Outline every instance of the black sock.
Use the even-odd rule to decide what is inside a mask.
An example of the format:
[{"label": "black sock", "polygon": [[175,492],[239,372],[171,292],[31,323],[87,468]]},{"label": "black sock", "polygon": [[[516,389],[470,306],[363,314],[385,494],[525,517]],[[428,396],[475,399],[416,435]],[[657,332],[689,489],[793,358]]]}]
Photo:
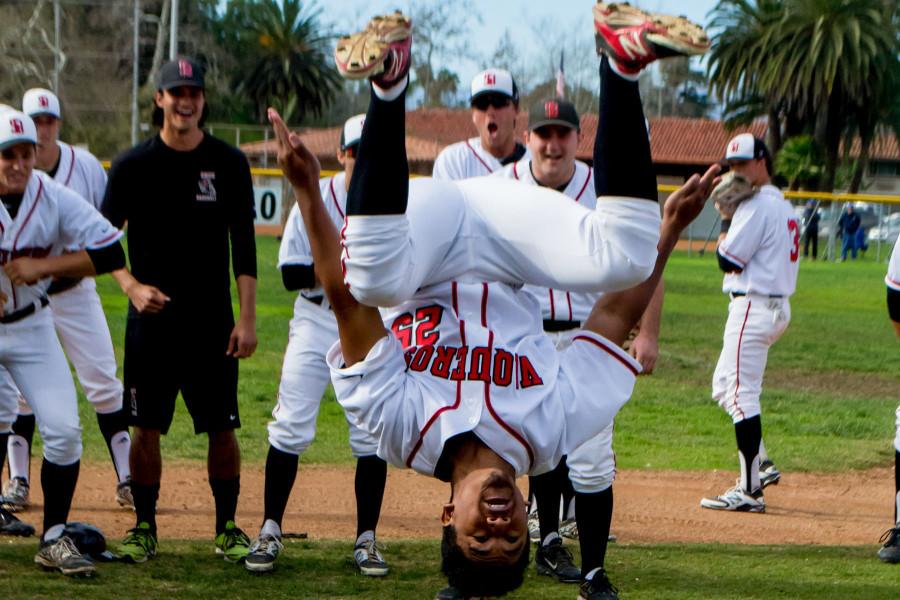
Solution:
[{"label": "black sock", "polygon": [[586,576],[593,569],[604,566],[613,509],[613,489],[610,487],[603,491],[596,493],[576,493],[575,506],[581,552],[582,568],[582,576]]},{"label": "black sock", "polygon": [[384,215],[405,213],[407,204],[409,184],[409,171],[405,143],[405,91],[394,101],[382,101],[372,91],[371,97],[349,187],[346,206],[346,215]]},{"label": "black sock", "polygon": [[895,518],[895,523],[900,522],[900,514],[898,514],[896,498],[896,494],[900,494],[900,450],[895,453]]},{"label": "black sock", "polygon": [[[128,423],[127,416],[123,409],[112,413],[101,414],[97,412],[97,420],[99,428],[107,446],[110,456],[113,460],[114,467],[116,466],[115,457],[112,446],[112,440],[115,435],[123,431],[128,431]],[[116,469],[118,477],[118,469]]]},{"label": "black sock", "polygon": [[656,177],[651,157],[650,142],[639,90],[638,83],[627,80],[611,70],[608,58],[604,55],[601,60],[600,75],[601,80],[598,129],[594,149],[595,192],[597,196],[618,196],[640,198],[658,201]]},{"label": "black sock", "polygon": [[559,511],[563,485],[562,484],[561,472],[569,473],[564,458],[554,470],[537,476],[529,477],[529,486],[534,497],[537,508],[540,527],[541,542],[551,533],[558,532],[559,526]]},{"label": "black sock", "polygon": [[265,470],[264,499],[264,520],[271,520],[281,526],[289,497],[296,479],[299,460],[299,455],[283,452],[271,445],[268,452]]},{"label": "black sock", "polygon": [[742,487],[748,494],[760,490],[758,453],[762,436],[760,415],[746,419],[735,424],[735,428],[738,450],[743,461],[741,483]]},{"label": "black sock", "polygon": [[[35,416],[32,414],[28,415],[18,415],[12,426],[12,434],[20,436],[24,438],[28,446],[28,455],[31,456],[31,451],[36,423]],[[29,480],[30,478],[30,460],[29,462]],[[2,470],[2,462],[0,462],[0,470]],[[7,451],[4,446],[4,453]]]},{"label": "black sock", "polygon": [[78,478],[80,467],[80,461],[64,466],[51,463],[45,458],[42,463],[41,476],[41,482],[44,498],[44,517],[43,521],[44,531],[55,525],[66,523],[70,509]]},{"label": "black sock", "polygon": [[355,476],[355,491],[357,510],[357,537],[365,531],[375,531],[380,515],[386,482],[387,468],[387,463],[376,455],[358,457]]},{"label": "black sock", "polygon": [[0,474],[2,474],[2,466],[5,462],[7,451],[7,446],[10,433],[0,433]]},{"label": "black sock", "polygon": [[240,488],[240,476],[233,479],[210,479],[209,482],[214,497],[216,513],[216,519],[215,530],[217,535],[225,530],[227,521],[235,521],[236,510],[237,506]]},{"label": "black sock", "polygon": [[157,528],[155,518],[160,486],[158,482],[154,484],[142,484],[132,481],[131,489],[135,505],[136,519],[137,524],[145,522],[149,525],[151,530],[155,533]]}]

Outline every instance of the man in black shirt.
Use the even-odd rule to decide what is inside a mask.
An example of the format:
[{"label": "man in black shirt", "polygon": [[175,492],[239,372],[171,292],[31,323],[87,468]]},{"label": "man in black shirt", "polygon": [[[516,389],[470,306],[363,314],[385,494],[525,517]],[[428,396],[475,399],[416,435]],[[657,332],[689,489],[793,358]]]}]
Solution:
[{"label": "man in black shirt", "polygon": [[[208,475],[216,506],[216,552],[232,562],[245,558],[250,540],[234,523],[239,488],[240,452],[234,431],[239,425],[237,398],[238,358],[250,357],[256,348],[255,319],[256,266],[252,185],[248,163],[241,153],[200,129],[207,115],[202,68],[192,60],[182,59],[166,63],[161,70],[153,117],[161,133],[116,158],[112,166],[102,212],[116,225],[128,223],[130,274],[125,268],[113,274],[130,301],[125,343],[124,398],[130,409],[134,437],[130,458],[137,525],[125,537],[120,553],[131,562],[143,562],[155,555],[157,542],[155,516],[161,473],[160,435],[166,433],[172,420],[176,396],[180,391],[193,420],[195,432],[209,434]],[[240,315],[235,325],[231,304],[228,239],[240,303]]]}]

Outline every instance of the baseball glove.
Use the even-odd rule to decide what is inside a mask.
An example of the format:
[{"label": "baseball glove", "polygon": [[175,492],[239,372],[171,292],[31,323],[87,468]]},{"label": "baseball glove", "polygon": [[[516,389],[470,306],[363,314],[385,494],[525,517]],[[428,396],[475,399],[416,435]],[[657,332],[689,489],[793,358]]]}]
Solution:
[{"label": "baseball glove", "polygon": [[730,171],[722,177],[721,181],[711,193],[711,197],[717,209],[725,215],[732,215],[740,203],[754,195],[757,191],[757,187],[752,184],[746,177],[734,171]]}]

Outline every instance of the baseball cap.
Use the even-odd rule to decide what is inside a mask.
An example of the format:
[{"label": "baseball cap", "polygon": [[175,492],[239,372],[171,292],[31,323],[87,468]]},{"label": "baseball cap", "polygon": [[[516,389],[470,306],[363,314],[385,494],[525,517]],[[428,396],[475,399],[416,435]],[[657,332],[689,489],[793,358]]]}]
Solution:
[{"label": "baseball cap", "polygon": [[548,125],[558,125],[563,126],[580,131],[580,121],[575,105],[561,98],[553,98],[540,101],[533,105],[529,112],[529,131],[532,131],[540,127]]},{"label": "baseball cap", "polygon": [[37,144],[37,139],[36,128],[32,119],[27,115],[21,112],[14,110],[8,110],[10,111],[0,112],[0,150],[3,150],[13,145],[20,143],[26,143]]},{"label": "baseball cap", "polygon": [[725,160],[734,160],[771,159],[769,151],[765,143],[760,139],[755,137],[749,133],[744,133],[736,136],[729,141],[726,150]]},{"label": "baseball cap", "polygon": [[34,117],[40,115],[48,115],[57,118],[61,118],[60,103],[58,98],[52,91],[41,88],[32,88],[25,92],[22,101],[22,111],[30,117]]},{"label": "baseball cap", "polygon": [[471,86],[470,102],[479,96],[490,93],[499,94],[509,97],[513,102],[518,103],[519,99],[518,89],[510,73],[504,69],[490,68],[475,75],[472,81]]},{"label": "baseball cap", "polygon": [[361,137],[366,114],[359,114],[347,119],[342,130],[340,140],[340,149],[345,150],[353,145],[358,144]]},{"label": "baseball cap", "polygon": [[206,87],[204,79],[205,71],[201,65],[189,58],[182,58],[165,63],[160,69],[157,88],[160,90],[169,90],[181,86],[197,87],[202,89]]}]

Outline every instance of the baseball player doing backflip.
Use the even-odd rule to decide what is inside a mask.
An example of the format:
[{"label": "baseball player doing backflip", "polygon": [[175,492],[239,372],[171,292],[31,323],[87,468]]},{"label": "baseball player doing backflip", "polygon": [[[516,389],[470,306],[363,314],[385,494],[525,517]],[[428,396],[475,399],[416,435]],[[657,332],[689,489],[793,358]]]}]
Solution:
[{"label": "baseball player doing backflip", "polygon": [[[616,75],[605,58],[601,66],[601,113],[618,117],[601,119],[595,155],[597,210],[590,210],[551,190],[488,177],[456,182],[421,179],[410,182],[405,150],[405,96],[410,61],[411,23],[400,14],[373,19],[364,32],[339,40],[335,56],[344,76],[372,79],[372,95],[348,196],[346,222],[339,235],[320,198],[317,161],[296,135],[289,134],[275,111],[270,112],[280,143],[279,161],[292,184],[310,239],[316,272],[335,313],[340,339],[327,354],[337,397],[352,422],[379,437],[378,455],[390,462],[451,483],[451,498],[443,507],[443,569],[458,597],[501,594],[520,585],[528,557],[525,501],[515,484],[516,475],[551,471],[570,450],[604,430],[631,393],[640,365],[618,347],[643,313],[681,230],[700,212],[719,168],[713,165],[703,177],[695,176],[669,198],[661,225],[649,146],[637,84]],[[520,285],[526,283],[580,292],[607,291],[568,348],[559,352],[543,331],[539,305]],[[695,53],[709,43],[698,27],[690,26],[689,46],[647,15],[656,42],[646,38],[645,65],[661,55]],[[596,597],[589,577],[581,589],[581,598]],[[615,38],[620,28],[611,25],[605,34]],[[367,59],[373,46],[379,51],[375,61]],[[383,316],[374,306],[392,306]]]},{"label": "baseball player doing backflip", "polygon": [[[880,559],[889,563],[900,563],[900,404],[896,410],[896,431],[894,443],[895,455],[895,486],[894,527],[886,531],[880,540],[883,544],[877,553]],[[896,335],[900,339],[900,235],[893,248],[885,281],[887,288],[887,302],[889,317],[892,322]]]},{"label": "baseball player doing backflip", "polygon": [[795,291],[799,264],[800,224],[791,207],[779,189],[771,184],[772,160],[765,143],[750,134],[739,134],[728,143],[725,157],[731,169],[756,187],[755,193],[735,207],[720,207],[722,226],[717,253],[720,268],[725,273],[722,289],[730,298],[722,350],[713,375],[712,396],[732,419],[735,429],[740,467],[740,476],[736,485],[719,496],[701,499],[701,506],[708,509],[750,512],[765,512],[763,490],[767,485],[777,484],[781,476],[767,454],[762,436],[760,397],[769,348],[778,340],[787,328],[791,315],[789,298]]},{"label": "baseball player doing backflip", "polygon": [[[93,277],[81,278],[57,278],[48,289],[49,306],[57,332],[66,354],[71,361],[87,398],[95,409],[100,430],[107,445],[117,477],[116,500],[120,506],[133,508],[128,460],[130,441],[126,418],[122,410],[122,385],[116,376],[116,361],[108,326]],[[36,88],[27,91],[22,99],[23,111],[35,121],[37,136],[36,168],[46,173],[57,182],[76,192],[99,210],[106,186],[106,173],[99,161],[87,151],[57,140],[62,120],[59,98],[49,90]],[[19,397],[18,414],[8,446],[10,478],[4,489],[3,498],[4,506],[11,510],[19,510],[28,506],[30,450],[35,427],[35,418],[26,398],[20,396],[6,373],[0,369],[0,395]]]},{"label": "baseball player doing backflip", "polygon": [[[252,572],[270,572],[282,548],[282,522],[288,499],[296,478],[299,457],[314,440],[319,405],[331,376],[324,355],[338,337],[337,325],[327,299],[316,279],[309,239],[295,203],[286,223],[279,253],[278,263],[286,289],[299,292],[295,302],[276,405],[272,413],[274,419],[268,426],[270,445],[266,463],[264,521],[258,537],[252,544],[244,566]],[[350,443],[353,454],[357,459],[355,487],[357,509],[357,538],[354,550],[354,561],[362,575],[385,576],[389,569],[375,542],[375,531],[380,514],[387,473],[387,462],[376,456],[378,438],[350,423]],[[342,130],[338,159],[344,168],[344,172],[320,179],[320,192],[325,208],[336,227],[342,226],[345,217],[347,193],[364,121],[364,114],[347,119]]]},{"label": "baseball player doing backflip", "polygon": [[[41,479],[44,500],[43,533],[35,562],[45,568],[58,570],[67,575],[93,574],[95,564],[82,556],[69,538],[63,534],[78,477],[82,447],[76,393],[69,368],[56,333],[47,295],[53,277],[86,277],[123,267],[125,255],[118,241],[122,235],[88,202],[47,175],[34,170],[37,136],[32,118],[18,111],[6,111],[0,115],[0,263],[0,363],[32,407],[44,443]],[[0,397],[0,464],[4,461],[10,428],[17,411],[16,396]],[[5,533],[30,535],[33,531],[4,510],[0,510],[0,528]]]}]

